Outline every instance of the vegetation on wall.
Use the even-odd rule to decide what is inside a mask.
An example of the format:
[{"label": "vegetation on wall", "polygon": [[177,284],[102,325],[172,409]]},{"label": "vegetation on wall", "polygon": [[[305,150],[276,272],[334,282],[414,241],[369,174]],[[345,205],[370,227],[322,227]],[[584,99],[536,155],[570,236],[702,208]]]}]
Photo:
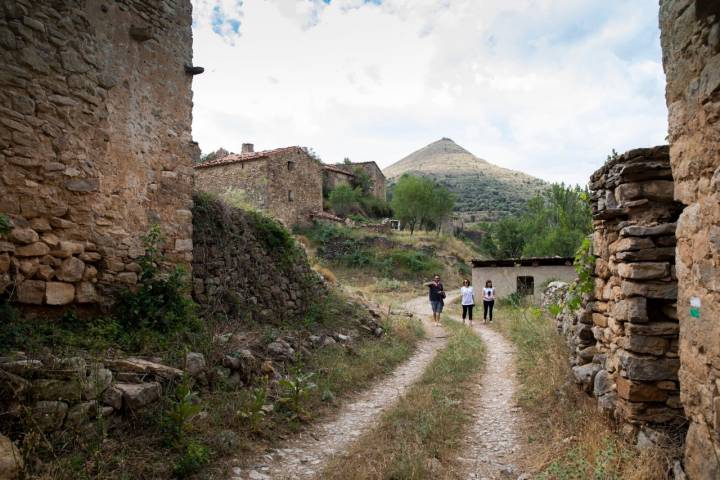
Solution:
[{"label": "vegetation on wall", "polygon": [[[391,216],[392,212],[388,204],[385,200],[377,198],[371,193],[372,183],[365,183],[361,179],[361,183],[358,183],[353,186],[341,185],[329,191],[328,196],[328,204],[334,213],[341,216],[358,215],[370,218],[385,218]],[[371,182],[369,176],[365,173],[367,180]],[[360,169],[364,173],[364,169]]]},{"label": "vegetation on wall", "polygon": [[591,232],[591,215],[587,190],[576,186],[561,184],[554,184],[541,195],[535,197],[529,201],[524,213],[519,216],[507,217],[497,222],[482,225],[485,233],[480,245],[482,253],[493,258],[516,258],[522,256],[573,256],[585,237]]},{"label": "vegetation on wall", "polygon": [[401,177],[394,189],[391,205],[396,217],[414,233],[415,229],[424,227],[429,230],[438,228],[442,223],[452,212],[455,200],[454,196],[444,187],[426,178],[406,174]]}]

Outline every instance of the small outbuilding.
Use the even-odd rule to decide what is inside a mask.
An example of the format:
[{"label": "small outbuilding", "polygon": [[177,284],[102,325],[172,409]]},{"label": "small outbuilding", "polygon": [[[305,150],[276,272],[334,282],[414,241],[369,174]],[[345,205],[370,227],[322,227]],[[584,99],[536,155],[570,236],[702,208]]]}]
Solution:
[{"label": "small outbuilding", "polygon": [[539,299],[542,293],[542,287],[550,281],[557,280],[568,282],[574,281],[577,277],[573,264],[573,257],[533,257],[529,258],[494,260],[473,260],[472,279],[476,292],[480,292],[487,280],[491,280],[496,291],[496,298],[506,297],[514,293],[525,296],[531,295]]}]

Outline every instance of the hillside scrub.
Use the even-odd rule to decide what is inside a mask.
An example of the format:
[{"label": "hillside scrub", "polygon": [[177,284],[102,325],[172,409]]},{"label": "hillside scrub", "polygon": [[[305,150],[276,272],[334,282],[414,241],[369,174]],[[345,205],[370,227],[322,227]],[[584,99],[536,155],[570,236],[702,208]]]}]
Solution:
[{"label": "hillside scrub", "polygon": [[640,451],[623,439],[610,418],[598,414],[596,402],[575,387],[568,362],[568,351],[563,337],[557,334],[554,321],[536,306],[507,306],[498,310],[494,326],[517,346],[517,366],[521,385],[518,400],[528,417],[534,420],[526,432],[528,469],[536,473],[533,478],[549,480],[597,478],[607,479],[642,480],[664,479],[671,460],[679,453],[675,449],[651,449]]},{"label": "hillside scrub", "polygon": [[463,403],[471,389],[469,385],[479,372],[484,361],[484,349],[479,337],[468,328],[451,321],[445,321],[444,325],[450,331],[450,338],[446,347],[438,353],[421,378],[397,404],[381,416],[376,427],[359,439],[342,458],[333,458],[320,477],[330,479],[431,479],[456,478],[453,474],[458,448],[462,441],[463,433],[469,422],[470,415]]},{"label": "hillside scrub", "polygon": [[591,215],[587,190],[579,187],[567,186],[561,183],[553,185],[542,194],[531,199],[520,216],[508,216],[496,222],[482,225],[485,234],[480,244],[481,252],[492,258],[511,258],[539,256],[557,256],[572,257],[583,240],[591,231]]}]

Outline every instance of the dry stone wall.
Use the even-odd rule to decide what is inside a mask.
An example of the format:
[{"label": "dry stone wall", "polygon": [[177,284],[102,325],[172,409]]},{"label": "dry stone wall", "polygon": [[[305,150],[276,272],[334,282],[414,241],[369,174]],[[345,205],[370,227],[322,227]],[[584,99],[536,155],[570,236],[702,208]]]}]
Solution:
[{"label": "dry stone wall", "polygon": [[680,321],[680,371],[681,399],[690,423],[686,440],[685,467],[689,479],[720,479],[720,3],[715,0],[661,0],[660,5],[660,20],[662,36],[663,60],[667,81],[666,97],[669,113],[670,156],[675,184],[675,198],[686,206],[678,222],[677,243],[678,310]]},{"label": "dry stone wall", "polygon": [[199,153],[191,138],[191,74],[185,70],[192,64],[191,9],[189,0],[121,0],[113,2],[94,0],[5,0],[0,6],[0,58],[4,66],[0,75],[0,211],[11,218],[14,228],[7,238],[0,240],[0,290],[14,289],[15,299],[22,304],[56,306],[104,301],[114,286],[135,284],[139,267],[135,261],[143,252],[140,236],[153,223],[161,224],[166,237],[165,251],[172,262],[190,263],[192,251],[191,189],[193,156]]},{"label": "dry stone wall", "polygon": [[676,313],[677,282],[675,276],[675,223],[682,207],[673,200],[673,185],[667,146],[632,150],[608,162],[592,175],[590,184],[593,218],[594,290],[577,316],[565,313],[560,326],[569,334],[574,348],[573,371],[578,382],[597,397],[600,407],[610,411],[629,426],[645,424],[681,424],[684,420],[680,398],[677,372],[679,367],[678,348],[679,326]]},{"label": "dry stone wall", "polygon": [[230,207],[220,201],[200,195],[196,200],[194,211],[194,242],[195,246],[193,272],[195,298],[208,315],[223,314],[232,320],[248,320],[278,322],[294,318],[306,312],[311,304],[322,299],[327,293],[322,278],[310,268],[304,250],[288,236],[288,242],[283,241],[281,237],[266,217]]}]

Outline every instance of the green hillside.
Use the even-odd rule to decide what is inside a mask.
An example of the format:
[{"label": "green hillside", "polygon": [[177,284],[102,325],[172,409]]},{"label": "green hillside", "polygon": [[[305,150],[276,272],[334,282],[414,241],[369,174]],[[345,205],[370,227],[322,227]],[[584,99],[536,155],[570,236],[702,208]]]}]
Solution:
[{"label": "green hillside", "polygon": [[497,166],[477,157],[448,138],[442,138],[398,161],[384,170],[391,191],[393,185],[402,174],[407,173],[430,177],[444,185],[456,195],[455,212],[467,222],[490,220],[518,212],[524,208],[528,200],[548,186],[545,182],[529,175]]}]

